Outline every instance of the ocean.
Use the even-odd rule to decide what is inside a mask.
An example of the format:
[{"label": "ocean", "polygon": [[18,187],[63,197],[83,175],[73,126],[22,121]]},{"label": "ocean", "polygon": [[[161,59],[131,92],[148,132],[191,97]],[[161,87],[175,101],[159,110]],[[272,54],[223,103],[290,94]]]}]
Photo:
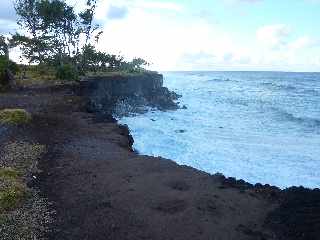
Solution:
[{"label": "ocean", "polygon": [[159,156],[173,160],[182,165],[190,166],[209,173],[221,173],[228,177],[233,177],[247,181],[253,184],[258,183],[274,185],[283,188],[294,186],[303,186],[309,188],[320,188],[320,73],[251,72],[163,72],[164,78],[164,85],[182,96],[179,100],[181,106],[188,108],[164,112],[152,109],[145,113],[119,119],[120,123],[128,125],[134,138],[134,149],[144,155]]}]

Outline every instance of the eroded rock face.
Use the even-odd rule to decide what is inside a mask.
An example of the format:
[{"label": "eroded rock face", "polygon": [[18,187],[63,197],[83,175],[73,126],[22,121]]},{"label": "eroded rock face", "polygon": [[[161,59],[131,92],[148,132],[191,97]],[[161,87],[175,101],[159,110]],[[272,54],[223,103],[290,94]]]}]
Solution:
[{"label": "eroded rock face", "polygon": [[163,86],[163,75],[153,72],[146,72],[146,73],[127,75],[97,76],[89,77],[84,81],[82,83],[83,87],[82,88],[89,99],[89,103],[88,107],[90,111],[97,112],[103,112],[109,114],[115,113],[119,115],[124,115],[135,112],[143,112],[146,106],[157,108],[160,110],[173,110],[179,108],[177,103],[175,102],[180,96],[164,87]]}]

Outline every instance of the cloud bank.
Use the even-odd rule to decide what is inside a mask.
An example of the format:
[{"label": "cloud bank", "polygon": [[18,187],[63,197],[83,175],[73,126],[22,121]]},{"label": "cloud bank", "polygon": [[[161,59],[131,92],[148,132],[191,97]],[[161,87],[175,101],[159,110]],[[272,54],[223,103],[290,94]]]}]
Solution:
[{"label": "cloud bank", "polygon": [[[215,8],[208,7],[209,1],[198,2],[194,5],[189,2],[180,1],[140,0],[100,0],[97,10],[96,20],[103,26],[104,33],[100,40],[98,49],[117,54],[121,53],[129,59],[135,57],[142,57],[152,63],[152,68],[156,70],[273,70],[296,71],[320,71],[320,35],[303,32],[300,25],[293,21],[280,21],[276,22],[266,14],[265,20],[258,24],[253,23],[259,16],[253,19],[254,12],[239,13],[238,16],[233,16],[235,6],[239,5],[240,9],[261,9],[269,1],[261,0],[225,0],[210,4],[215,7],[220,4],[226,12],[230,12],[230,17],[238,20],[230,27],[228,18],[215,16]],[[0,32],[12,32],[16,27],[14,20],[16,18],[11,0],[3,0],[2,5],[7,7],[0,10]],[[318,0],[300,0],[315,7],[320,5]],[[76,0],[67,0],[78,7],[85,2]],[[314,21],[313,29],[318,27]],[[273,9],[278,9],[275,4]],[[249,22],[244,20],[249,17]]]}]

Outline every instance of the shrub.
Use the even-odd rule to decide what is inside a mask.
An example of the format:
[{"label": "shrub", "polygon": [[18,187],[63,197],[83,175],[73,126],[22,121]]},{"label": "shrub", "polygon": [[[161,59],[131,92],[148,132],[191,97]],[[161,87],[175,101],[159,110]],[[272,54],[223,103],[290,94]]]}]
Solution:
[{"label": "shrub", "polygon": [[0,213],[6,210],[10,210],[15,208],[23,199],[27,193],[27,189],[26,185],[21,182],[18,178],[19,173],[14,170],[10,168],[0,168]]},{"label": "shrub", "polygon": [[6,78],[5,73],[6,69],[9,69],[13,74],[17,74],[19,71],[19,65],[14,62],[10,60],[9,60],[4,56],[0,56],[0,85],[4,85],[8,84],[4,81],[6,81],[5,76]]},{"label": "shrub", "polygon": [[0,124],[15,124],[13,125],[25,124],[31,121],[31,116],[28,112],[23,109],[5,109],[0,111]]},{"label": "shrub", "polygon": [[8,68],[15,76],[20,70],[19,65],[16,63],[10,60],[8,62]]},{"label": "shrub", "polygon": [[39,64],[36,69],[36,70],[40,75],[44,75],[48,73],[49,67],[47,65],[43,64]]},{"label": "shrub", "polygon": [[7,67],[7,61],[5,57],[4,56],[0,56],[0,85],[4,85],[5,83],[5,70]]},{"label": "shrub", "polygon": [[56,75],[57,78],[63,80],[74,81],[78,80],[79,76],[79,74],[77,68],[71,64],[66,64],[62,65],[57,68]]}]

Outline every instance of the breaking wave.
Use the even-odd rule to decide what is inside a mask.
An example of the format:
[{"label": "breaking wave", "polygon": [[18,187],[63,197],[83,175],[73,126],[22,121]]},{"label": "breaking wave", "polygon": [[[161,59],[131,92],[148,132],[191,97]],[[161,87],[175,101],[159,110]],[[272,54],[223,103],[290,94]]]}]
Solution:
[{"label": "breaking wave", "polygon": [[[139,153],[154,156],[160,156],[174,160],[179,164],[191,166],[209,173],[221,172],[225,175],[242,179],[252,183],[267,183],[283,188],[302,185],[311,188],[320,187],[320,171],[314,170],[320,168],[320,96],[320,74],[265,72],[186,72],[174,73],[170,72],[165,74],[165,86],[183,96],[178,102],[188,108],[170,112],[152,111],[130,117],[122,117],[120,122],[128,125],[135,140],[134,147]],[[127,103],[123,103],[119,108],[125,109]]]}]

